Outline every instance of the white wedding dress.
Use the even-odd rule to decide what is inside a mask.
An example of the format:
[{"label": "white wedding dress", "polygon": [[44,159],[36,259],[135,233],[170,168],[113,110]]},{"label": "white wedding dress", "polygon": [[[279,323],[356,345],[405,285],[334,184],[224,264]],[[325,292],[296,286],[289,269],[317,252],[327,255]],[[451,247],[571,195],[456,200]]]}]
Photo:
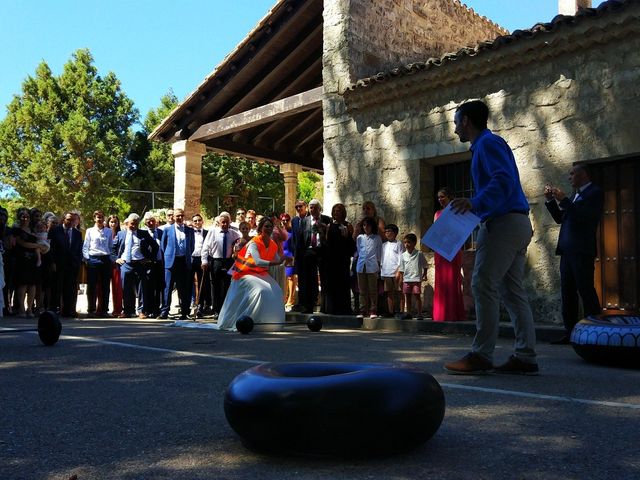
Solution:
[{"label": "white wedding dress", "polygon": [[[242,316],[247,315],[254,321],[254,331],[279,331],[283,329],[285,318],[285,314],[282,289],[269,274],[263,275],[246,275],[236,280],[232,280],[231,284],[224,301],[215,329],[236,331],[235,323]],[[247,249],[247,256],[252,256],[258,266],[268,266],[269,262],[261,259],[256,245],[252,243]],[[280,258],[276,256],[276,261]]]}]

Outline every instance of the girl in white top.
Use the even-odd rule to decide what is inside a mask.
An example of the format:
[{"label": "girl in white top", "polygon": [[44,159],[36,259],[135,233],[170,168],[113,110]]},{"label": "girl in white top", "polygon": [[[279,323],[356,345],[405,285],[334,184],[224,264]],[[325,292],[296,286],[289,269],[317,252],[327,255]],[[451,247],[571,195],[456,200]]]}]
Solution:
[{"label": "girl in white top", "polygon": [[382,242],[377,230],[376,221],[370,217],[365,217],[362,222],[363,233],[359,235],[356,240],[356,248],[358,257],[356,267],[358,282],[361,298],[362,314],[357,316],[361,318],[365,315],[369,315],[370,318],[377,318],[377,300],[378,296],[377,287],[378,272],[380,271],[380,266],[382,251]]}]

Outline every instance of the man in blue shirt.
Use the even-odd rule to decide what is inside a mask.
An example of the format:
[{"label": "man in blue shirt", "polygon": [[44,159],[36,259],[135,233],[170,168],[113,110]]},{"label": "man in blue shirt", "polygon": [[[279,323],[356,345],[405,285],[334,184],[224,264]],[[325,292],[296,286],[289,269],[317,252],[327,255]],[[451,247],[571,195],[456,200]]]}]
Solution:
[{"label": "man in blue shirt", "polygon": [[[455,114],[455,131],[462,142],[471,142],[472,159],[471,170],[476,194],[472,199],[458,198],[452,201],[452,207],[457,214],[472,210],[482,221],[478,234],[475,265],[472,280],[472,289],[475,300],[477,331],[470,352],[460,360],[445,364],[444,369],[453,374],[476,374],[497,373],[538,375],[535,348],[535,330],[527,293],[523,285],[526,251],[532,236],[532,227],[528,216],[529,207],[521,186],[518,169],[512,152],[505,140],[491,132],[487,127],[489,109],[482,101],[470,101],[459,106]],[[499,328],[500,300],[504,303],[514,325],[515,335],[514,354],[503,364],[494,368],[493,356]]]}]

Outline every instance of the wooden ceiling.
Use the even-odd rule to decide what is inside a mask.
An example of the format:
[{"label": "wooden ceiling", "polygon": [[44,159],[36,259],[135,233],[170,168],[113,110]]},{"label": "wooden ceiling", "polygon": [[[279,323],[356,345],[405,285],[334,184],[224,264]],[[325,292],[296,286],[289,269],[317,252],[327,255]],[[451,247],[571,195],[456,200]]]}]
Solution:
[{"label": "wooden ceiling", "polygon": [[323,154],[322,88],[322,47],[323,25],[322,16],[323,2],[319,0],[281,0],[247,37],[199,87],[157,127],[149,137],[155,140],[170,142],[187,139],[202,142],[211,150],[273,163],[295,163],[309,169],[321,171]]}]

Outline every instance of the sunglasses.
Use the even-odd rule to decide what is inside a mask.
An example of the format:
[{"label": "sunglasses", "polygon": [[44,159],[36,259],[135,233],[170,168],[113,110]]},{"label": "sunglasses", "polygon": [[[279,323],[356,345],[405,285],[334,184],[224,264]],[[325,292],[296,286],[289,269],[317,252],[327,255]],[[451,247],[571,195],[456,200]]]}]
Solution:
[{"label": "sunglasses", "polygon": [[296,210],[300,209],[304,207],[304,205],[296,205],[295,208]]}]

